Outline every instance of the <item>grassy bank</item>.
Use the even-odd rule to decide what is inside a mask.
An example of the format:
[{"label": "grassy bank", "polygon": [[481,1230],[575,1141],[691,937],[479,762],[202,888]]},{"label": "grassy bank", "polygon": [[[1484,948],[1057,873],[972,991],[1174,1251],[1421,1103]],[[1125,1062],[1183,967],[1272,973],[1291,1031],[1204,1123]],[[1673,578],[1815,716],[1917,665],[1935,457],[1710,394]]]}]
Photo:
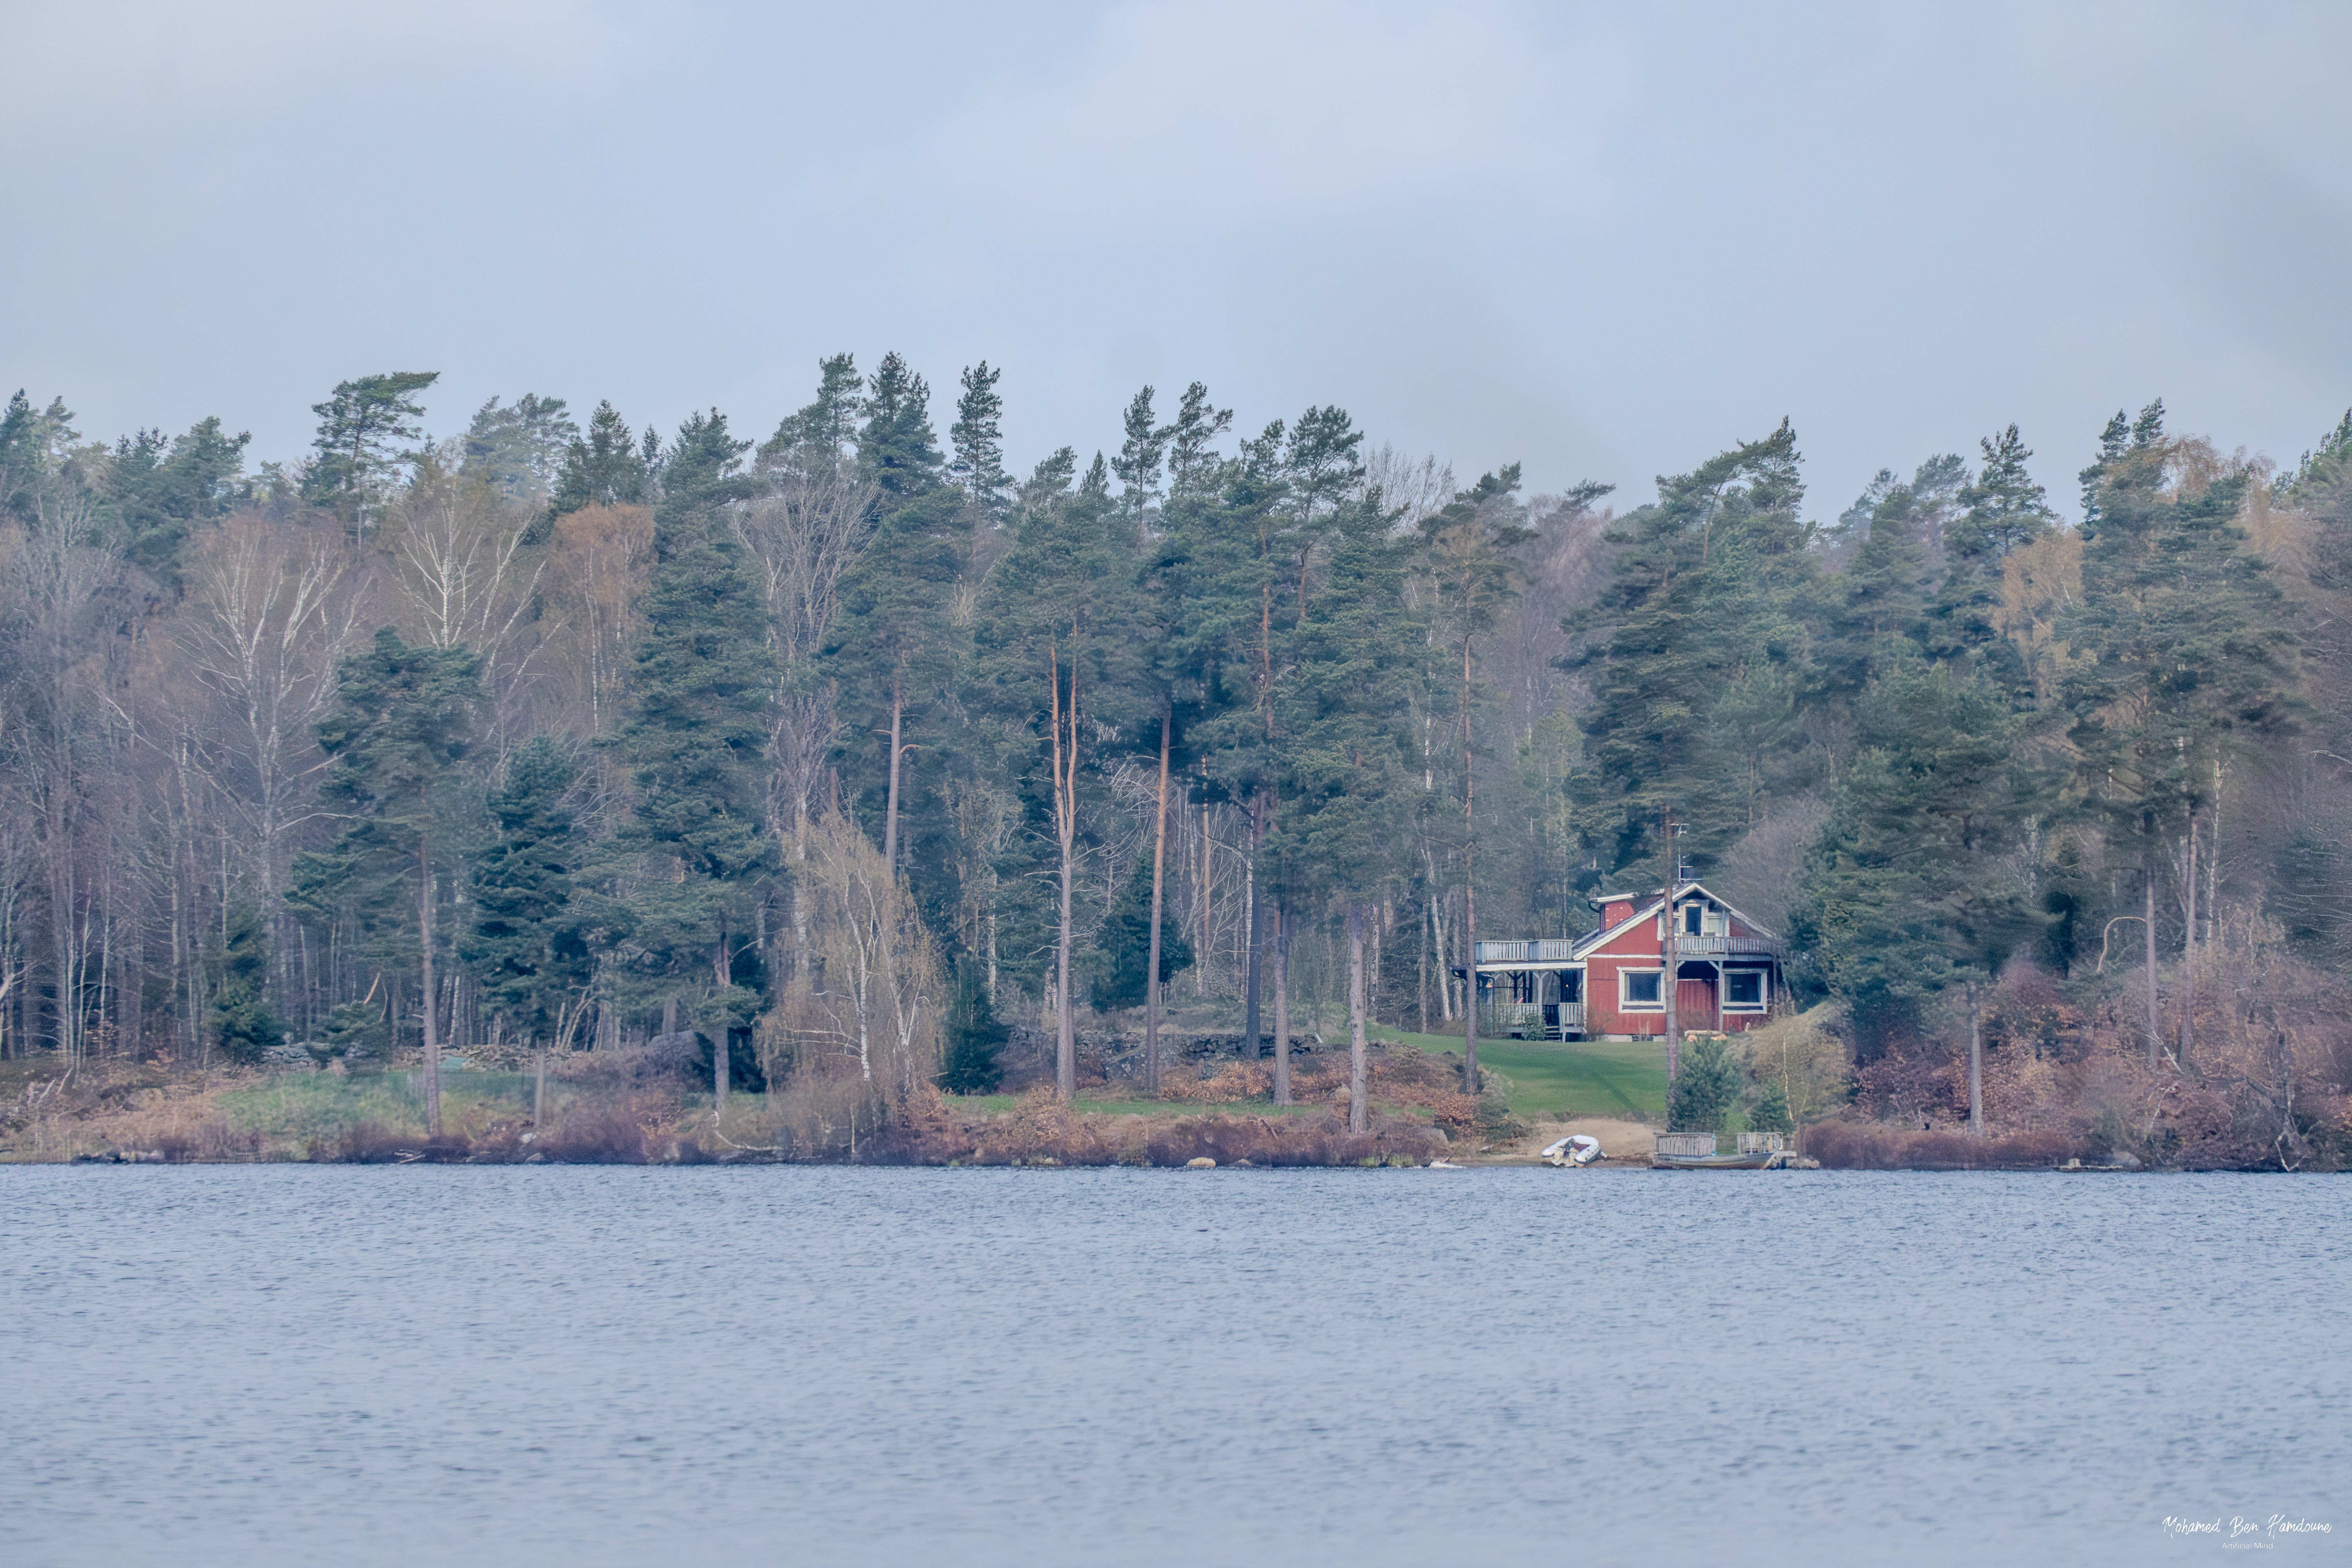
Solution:
[{"label": "grassy bank", "polygon": [[[1479,1045],[1480,1062],[1512,1080],[1508,1104],[1513,1113],[1528,1120],[1559,1120],[1573,1115],[1640,1120],[1664,1120],[1667,1086],[1663,1042],[1543,1042],[1482,1038]],[[1461,1035],[1426,1035],[1380,1027],[1372,1031],[1378,1038],[1415,1047],[1430,1054],[1459,1056],[1464,1047]]]}]

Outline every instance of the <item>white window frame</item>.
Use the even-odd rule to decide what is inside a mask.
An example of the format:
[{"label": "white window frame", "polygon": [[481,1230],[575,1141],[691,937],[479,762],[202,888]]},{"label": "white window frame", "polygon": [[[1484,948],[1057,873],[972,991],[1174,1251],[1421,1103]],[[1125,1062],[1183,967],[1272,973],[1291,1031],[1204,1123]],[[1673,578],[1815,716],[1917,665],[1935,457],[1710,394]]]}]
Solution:
[{"label": "white window frame", "polygon": [[[1724,999],[1721,1009],[1726,1013],[1745,1015],[1762,1014],[1769,1011],[1771,1000],[1770,970],[1764,968],[1743,968],[1736,970],[1726,969],[1723,973]],[[1727,997],[1728,977],[1734,973],[1743,974],[1756,974],[1759,978],[1759,1001],[1753,1004],[1730,1002]]]},{"label": "white window frame", "polygon": [[[1650,969],[1621,967],[1617,972],[1620,991],[1619,1008],[1620,1013],[1661,1013],[1664,1012],[1664,969],[1663,965]],[[1658,1000],[1651,1002],[1635,1002],[1631,997],[1628,977],[1636,974],[1656,975],[1660,981]]]}]

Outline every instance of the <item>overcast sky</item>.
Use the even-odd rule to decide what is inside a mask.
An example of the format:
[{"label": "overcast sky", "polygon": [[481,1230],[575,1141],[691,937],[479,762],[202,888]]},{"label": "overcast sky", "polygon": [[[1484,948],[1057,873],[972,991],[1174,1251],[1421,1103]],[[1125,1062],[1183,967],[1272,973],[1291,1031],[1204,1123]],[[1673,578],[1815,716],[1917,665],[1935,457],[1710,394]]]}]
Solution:
[{"label": "overcast sky", "polygon": [[902,351],[929,379],[944,429],[961,366],[1000,363],[1013,459],[1117,443],[1118,409],[1137,385],[1203,380],[1245,427],[1337,401],[1381,440],[1475,471],[1518,458],[1537,489],[1594,477],[1644,500],[1654,479],[1793,418],[1820,516],[1833,516],[1882,465],[1906,468],[2017,420],[2063,505],[2107,413],[2162,395],[2179,429],[2293,460],[2352,403],[2351,5],[1681,5],[1242,4],[645,5],[624,0],[0,2],[0,126],[10,150],[0,281],[0,389],[63,395],[92,436],[219,415],[266,458],[300,456],[317,402],[337,380],[382,370],[438,369],[430,423],[448,434],[491,394],[610,399],[638,426],[715,404],[753,435],[809,397],[821,353]]}]

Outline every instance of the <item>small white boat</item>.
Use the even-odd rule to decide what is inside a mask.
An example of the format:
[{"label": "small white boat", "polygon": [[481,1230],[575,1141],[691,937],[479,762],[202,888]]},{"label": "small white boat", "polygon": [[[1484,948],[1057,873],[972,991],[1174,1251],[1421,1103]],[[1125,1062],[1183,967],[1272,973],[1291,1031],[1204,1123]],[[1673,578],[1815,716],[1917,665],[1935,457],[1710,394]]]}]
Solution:
[{"label": "small white boat", "polygon": [[1541,1157],[1554,1166],[1580,1166],[1589,1164],[1601,1157],[1601,1147],[1596,1137],[1576,1133],[1563,1138],[1541,1150]]}]

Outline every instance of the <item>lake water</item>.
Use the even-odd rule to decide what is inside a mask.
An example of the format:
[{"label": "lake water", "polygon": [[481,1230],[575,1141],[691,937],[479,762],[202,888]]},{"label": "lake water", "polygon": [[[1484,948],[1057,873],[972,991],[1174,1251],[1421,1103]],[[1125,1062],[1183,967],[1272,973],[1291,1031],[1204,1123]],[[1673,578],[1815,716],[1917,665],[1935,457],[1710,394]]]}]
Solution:
[{"label": "lake water", "polygon": [[2352,1274],[2342,1178],[1471,1171],[1259,1172],[262,1167],[0,1169],[1,1560],[10,1564],[1314,1564],[1688,1563],[1730,1554],[1801,1563],[2136,1563],[2215,1560],[2223,1543],[2167,1533],[2164,1519],[2290,1516],[2336,1528],[2274,1541],[2275,1561],[2352,1561]]}]

